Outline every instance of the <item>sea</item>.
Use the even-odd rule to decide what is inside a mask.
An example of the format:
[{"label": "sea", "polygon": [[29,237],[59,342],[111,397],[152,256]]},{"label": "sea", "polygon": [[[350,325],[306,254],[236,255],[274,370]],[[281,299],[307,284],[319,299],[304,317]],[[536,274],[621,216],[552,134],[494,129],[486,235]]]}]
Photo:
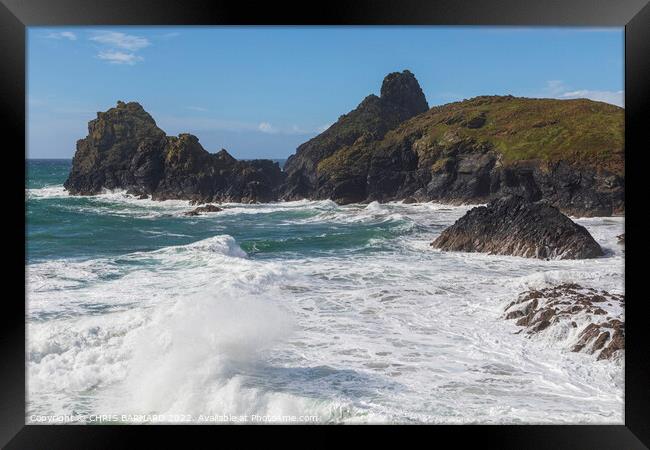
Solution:
[{"label": "sea", "polygon": [[541,260],[473,253],[445,252],[430,248],[431,241],[475,205],[453,206],[437,203],[403,204],[399,202],[340,205],[328,200],[254,204],[222,204],[223,211],[199,216],[184,216],[192,207],[185,201],[139,200],[120,191],[91,196],[69,196],[63,187],[72,161],[29,159],[27,163],[26,200],[26,385],[26,423],[305,423],[547,424],[568,423],[622,424],[624,420],[624,359],[597,361],[595,355],[571,352],[568,332],[555,330],[530,336],[504,317],[504,309],[521,291],[569,282],[624,295],[624,249],[615,238],[624,231],[624,217],[573,219],[587,228],[605,251],[605,257],[587,260]]}]

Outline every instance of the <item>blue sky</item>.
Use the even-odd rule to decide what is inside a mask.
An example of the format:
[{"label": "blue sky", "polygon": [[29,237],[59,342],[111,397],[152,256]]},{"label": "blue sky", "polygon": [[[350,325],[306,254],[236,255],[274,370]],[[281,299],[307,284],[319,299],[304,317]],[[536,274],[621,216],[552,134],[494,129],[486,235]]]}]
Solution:
[{"label": "blue sky", "polygon": [[117,100],[140,102],[169,136],[188,131],[198,136],[203,146],[212,153],[224,147],[237,158],[284,158],[293,153],[296,147],[336,121],[338,117],[354,108],[367,94],[379,94],[382,78],[389,72],[410,69],[419,81],[431,106],[486,94],[508,94],[531,97],[590,98],[622,106],[624,83],[624,34],[622,28],[411,27],[29,27],[28,34],[28,158],[71,158],[77,141],[87,135],[87,123],[99,112],[114,106]]}]

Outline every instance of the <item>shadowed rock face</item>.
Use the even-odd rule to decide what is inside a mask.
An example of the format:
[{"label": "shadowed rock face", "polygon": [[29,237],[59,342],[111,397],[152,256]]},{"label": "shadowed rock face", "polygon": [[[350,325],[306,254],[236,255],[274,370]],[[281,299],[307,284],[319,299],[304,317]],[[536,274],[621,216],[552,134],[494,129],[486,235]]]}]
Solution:
[{"label": "shadowed rock face", "polygon": [[537,258],[574,259],[594,258],[603,255],[602,249],[585,228],[573,222],[556,208],[542,202],[531,203],[521,197],[512,195],[493,201],[487,205],[475,208],[471,210],[443,232],[430,246],[449,251],[479,252]]},{"label": "shadowed rock face", "polygon": [[408,69],[402,72],[394,72],[387,75],[383,81],[380,92],[380,99],[384,102],[387,107],[393,106],[397,112],[402,112],[402,120],[404,120],[428,110],[429,106],[418,82],[413,74]]},{"label": "shadowed rock face", "polygon": [[624,114],[622,108],[585,99],[567,100],[519,98],[511,96],[482,96],[421,111],[425,102],[415,78],[410,74],[389,74],[384,82],[381,99],[372,95],[329,129],[301,146],[285,167],[289,175],[284,196],[290,198],[331,199],[339,203],[400,200],[411,197],[419,201],[438,201],[450,203],[483,203],[512,193],[532,201],[544,199],[568,214],[579,216],[605,216],[624,213]]},{"label": "shadowed rock face", "polygon": [[101,113],[89,124],[89,135],[78,142],[72,170],[65,186],[71,194],[96,194],[105,189],[123,188],[139,196],[149,195],[154,199],[186,199],[198,202],[223,201],[264,201],[306,199],[331,199],[338,203],[405,200],[459,203],[482,203],[509,195],[518,195],[530,201],[544,200],[564,212],[576,216],[605,216],[624,213],[624,116],[622,108],[585,99],[567,100],[519,98],[511,96],[483,96],[430,108],[414,74],[407,70],[386,75],[379,96],[369,95],[351,112],[342,116],[327,130],[300,146],[287,161],[284,172],[269,160],[238,161],[223,150],[216,154],[207,153],[193,135],[166,136],[139,104],[118,102],[117,107]]},{"label": "shadowed rock face", "polygon": [[[284,169],[288,176],[283,197],[288,200],[307,198],[329,198],[333,193],[331,189],[322,190],[319,183],[318,164],[342,148],[356,143],[371,142],[381,139],[387,132],[406,120],[428,110],[427,101],[414,75],[410,71],[406,70],[400,73],[396,72],[386,76],[381,87],[381,96],[369,95],[351,112],[340,117],[338,121],[321,134],[298,147],[295,154],[287,160]],[[362,201],[366,197],[360,195],[353,189],[348,189],[349,201]],[[352,177],[348,180],[343,180],[342,184],[352,186],[357,182]]]},{"label": "shadowed rock face", "polygon": [[143,192],[151,192],[156,188],[163,170],[163,157],[162,150],[167,142],[165,133],[157,127],[154,120],[139,104],[118,102],[117,107],[97,113],[97,118],[88,123],[88,137],[77,141],[77,149],[72,162],[72,170],[64,185],[71,194],[89,195],[99,193],[103,189],[112,189],[135,186],[141,186]]},{"label": "shadowed rock face", "polygon": [[105,112],[99,112],[96,119],[90,121],[88,137],[78,141],[71,172],[63,186],[73,195],[94,195],[105,189],[126,189],[129,193],[140,196],[151,195],[152,200],[185,199],[200,203],[215,201],[253,202],[265,202],[277,200],[279,187],[284,179],[284,175],[277,163],[268,160],[238,161],[225,150],[212,154],[206,151],[195,136],[183,133],[176,137],[168,137],[156,124],[152,117],[136,102],[118,102],[117,106]]}]

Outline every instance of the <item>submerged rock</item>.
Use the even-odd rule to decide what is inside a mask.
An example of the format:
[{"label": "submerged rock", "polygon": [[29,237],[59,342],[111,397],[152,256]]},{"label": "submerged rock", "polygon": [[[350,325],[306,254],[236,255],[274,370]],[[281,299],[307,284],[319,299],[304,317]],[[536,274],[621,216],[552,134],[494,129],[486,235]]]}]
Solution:
[{"label": "submerged rock", "polygon": [[537,258],[570,259],[579,259],[599,257],[603,255],[602,249],[585,228],[575,223],[556,208],[543,202],[528,202],[524,198],[512,195],[492,201],[488,205],[475,208],[471,210],[458,220],[431,243],[433,247],[448,251],[479,252]]},{"label": "submerged rock", "polygon": [[208,204],[203,206],[198,207],[193,210],[184,213],[184,215],[189,216],[196,216],[202,214],[200,213],[214,212],[218,212],[222,211],[222,208],[220,208],[214,205]]},{"label": "submerged rock", "polygon": [[[530,337],[552,327],[556,337],[568,339],[571,351],[598,354],[597,360],[610,359],[619,355],[625,347],[625,328],[622,316],[624,309],[624,296],[584,287],[574,283],[567,283],[539,290],[532,290],[521,293],[518,300],[506,306],[505,320],[517,319],[516,325],[524,328]],[[570,331],[581,329],[577,334]]]},{"label": "submerged rock", "polygon": [[89,132],[87,137],[78,141],[69,176],[63,185],[71,195],[95,195],[106,189],[124,189],[140,198],[150,195],[153,200],[177,199],[190,200],[204,203],[214,201],[248,202],[253,201],[273,201],[278,199],[278,190],[285,177],[278,164],[268,160],[237,161],[224,149],[213,155],[202,147],[197,137],[187,133],[174,137],[167,136],[156,124],[153,118],[136,102],[125,103],[118,100],[117,106],[105,112],[98,112],[97,118],[89,122]]}]

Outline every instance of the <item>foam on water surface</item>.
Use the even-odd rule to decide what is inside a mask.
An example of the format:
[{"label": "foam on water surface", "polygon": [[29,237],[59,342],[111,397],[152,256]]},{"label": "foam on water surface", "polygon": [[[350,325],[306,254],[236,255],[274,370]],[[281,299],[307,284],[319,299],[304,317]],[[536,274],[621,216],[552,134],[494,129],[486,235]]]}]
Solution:
[{"label": "foam on water surface", "polygon": [[29,191],[29,206],[40,220],[45,211],[66,211],[74,219],[108,221],[104,214],[117,210],[120,222],[107,222],[106,227],[139,236],[134,245],[120,234],[96,242],[95,254],[86,251],[92,240],[64,258],[37,245],[66,230],[37,222],[31,233],[36,258],[28,261],[28,414],[120,414],[315,415],[324,422],[531,423],[623,423],[623,361],[595,361],[595,356],[570,352],[562,336],[549,333],[529,339],[510,321],[503,320],[503,309],[523,291],[568,281],[623,294],[624,250],[615,237],[623,232],[624,218],[577,219],[607,251],[604,258],[576,261],[546,261],[494,255],[440,252],[428,246],[435,237],[472,207],[423,203],[406,205],[399,203],[339,206],[329,201],[306,201],[256,205],[225,204],[221,213],[189,218],[181,214],[191,208],[187,202],[138,200],[116,193],[81,199],[60,195],[54,187]]}]

